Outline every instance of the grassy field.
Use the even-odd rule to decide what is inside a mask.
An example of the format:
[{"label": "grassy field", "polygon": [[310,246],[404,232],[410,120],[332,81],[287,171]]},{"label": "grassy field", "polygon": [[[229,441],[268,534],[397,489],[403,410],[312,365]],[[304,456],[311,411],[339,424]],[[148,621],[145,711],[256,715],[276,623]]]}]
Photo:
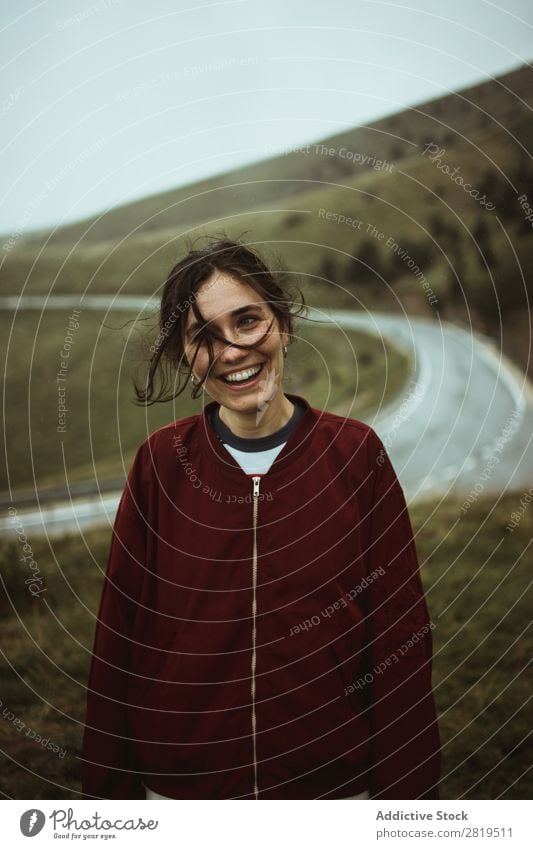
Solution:
[{"label": "grassy field", "polygon": [[[137,367],[143,367],[147,345],[155,339],[154,320],[131,322],[133,314],[82,312],[70,351],[66,380],[66,432],[58,432],[58,397],[55,377],[60,368],[60,356],[69,312],[23,312],[18,313],[11,331],[12,315],[0,314],[4,354],[7,360],[6,403],[6,440],[9,468],[3,470],[1,488],[29,488],[34,480],[41,486],[94,479],[119,478],[127,469],[138,445],[148,433],[169,422],[202,410],[202,400],[192,401],[189,388],[172,404],[159,404],[147,409],[133,405],[131,378]],[[304,320],[299,326],[297,340],[290,348],[284,379],[285,391],[304,395],[312,405],[355,418],[389,400],[399,392],[410,373],[411,363],[398,349],[370,335],[356,331],[349,332]]]},{"label": "grassy field", "polygon": [[[513,510],[519,509],[520,495],[507,495],[501,500],[481,498],[462,519],[458,501],[419,503],[410,510],[430,613],[434,622],[434,689],[439,712],[444,761],[441,797],[445,799],[531,799],[530,678],[527,672],[533,646],[531,633],[530,551],[533,528],[533,510],[526,511],[518,527],[511,534],[505,530]],[[85,690],[97,608],[110,538],[109,529],[86,533],[83,540],[73,536],[54,541],[53,551],[42,539],[31,542],[47,591],[39,598],[30,597],[20,572],[18,542],[5,540],[0,543],[1,570],[7,590],[0,598],[3,630],[0,672],[2,709],[0,728],[1,767],[0,792],[5,798],[80,798],[79,757],[85,706]]]}]

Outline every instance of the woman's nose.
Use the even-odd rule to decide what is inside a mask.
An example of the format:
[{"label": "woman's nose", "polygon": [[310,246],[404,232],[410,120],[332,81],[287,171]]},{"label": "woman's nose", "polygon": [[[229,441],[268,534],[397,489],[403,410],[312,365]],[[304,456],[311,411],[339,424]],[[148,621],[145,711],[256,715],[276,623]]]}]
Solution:
[{"label": "woman's nose", "polygon": [[236,347],[235,341],[230,341],[222,343],[222,348],[220,354],[220,359],[225,362],[230,363],[239,361],[246,357],[248,353],[248,350]]}]

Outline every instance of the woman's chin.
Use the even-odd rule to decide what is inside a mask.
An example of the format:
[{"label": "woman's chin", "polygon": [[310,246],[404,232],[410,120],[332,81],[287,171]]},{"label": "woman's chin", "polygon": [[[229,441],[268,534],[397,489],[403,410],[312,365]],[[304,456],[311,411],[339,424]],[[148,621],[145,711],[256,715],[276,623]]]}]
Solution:
[{"label": "woman's chin", "polygon": [[223,393],[223,395],[219,397],[219,403],[231,410],[237,412],[246,412],[251,413],[257,410],[260,401],[259,396],[260,394],[258,390],[253,391],[251,390],[241,395],[237,395],[232,393]]}]

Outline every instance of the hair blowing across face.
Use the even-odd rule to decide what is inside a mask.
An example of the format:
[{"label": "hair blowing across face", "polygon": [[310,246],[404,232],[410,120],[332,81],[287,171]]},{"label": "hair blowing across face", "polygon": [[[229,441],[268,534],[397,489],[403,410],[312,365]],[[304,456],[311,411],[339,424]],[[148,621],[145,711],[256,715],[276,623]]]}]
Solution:
[{"label": "hair blowing across face", "polygon": [[[302,292],[296,287],[300,302],[291,299],[281,273],[271,271],[256,252],[242,243],[223,238],[199,250],[191,250],[172,268],[164,285],[159,314],[159,334],[154,344],[150,346],[151,355],[144,389],[134,379],[134,389],[137,402],[146,405],[171,401],[185,389],[195,362],[199,346],[204,340],[208,345],[209,364],[206,374],[210,373],[214,360],[213,339],[245,349],[259,346],[272,329],[272,323],[277,321],[279,329],[288,333],[292,339],[294,319],[302,315],[306,308]],[[226,339],[205,321],[196,303],[196,293],[215,271],[228,273],[252,287],[273,312],[273,318],[263,337],[252,345],[237,344]],[[187,316],[190,309],[201,326],[197,343],[191,363],[187,361],[184,345]],[[194,387],[191,396],[196,399],[201,392],[205,378]],[[160,385],[156,391],[156,378]]]}]

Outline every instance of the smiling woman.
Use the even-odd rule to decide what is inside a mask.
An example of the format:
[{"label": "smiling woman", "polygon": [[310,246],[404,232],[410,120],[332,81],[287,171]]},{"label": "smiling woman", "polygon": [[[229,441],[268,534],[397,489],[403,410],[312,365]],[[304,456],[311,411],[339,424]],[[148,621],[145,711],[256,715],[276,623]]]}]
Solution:
[{"label": "smiling woman", "polygon": [[[244,354],[266,340],[269,335],[283,336],[285,345],[292,339],[295,319],[303,315],[306,309],[303,297],[299,289],[289,294],[283,275],[270,270],[256,253],[246,246],[227,240],[220,240],[201,250],[192,250],[173,267],[166,281],[161,302],[159,343],[153,347],[145,389],[135,384],[136,397],[140,402],[151,404],[175,398],[183,391],[199,357],[197,388],[192,393],[193,397],[199,397],[205,377],[209,378],[215,360],[214,341],[240,349]],[[167,388],[175,383],[176,369],[185,382],[172,393]],[[236,365],[251,363],[251,356],[238,356]],[[159,374],[161,381],[160,391],[155,391],[155,377]]]},{"label": "smiling woman", "polygon": [[[196,307],[204,322],[193,321],[190,312],[185,330],[185,354],[194,369],[193,380],[197,385],[203,384],[209,395],[221,405],[220,417],[236,435],[261,437],[285,425],[293,413],[293,406],[279,390],[283,371],[283,359],[289,340],[287,317],[282,315],[282,326],[263,296],[243,280],[226,271],[215,270],[197,294]],[[265,406],[261,423],[256,420],[259,399]],[[210,337],[214,337],[210,351],[208,347]]]},{"label": "smiling woman", "polygon": [[[138,448],[118,510],[98,618],[87,698],[87,715],[82,754],[82,781],[85,798],[211,799],[438,798],[440,743],[431,685],[432,629],[421,583],[412,531],[402,490],[383,445],[373,429],[362,422],[311,407],[304,397],[283,392],[284,358],[294,338],[294,318],[305,310],[303,301],[297,306],[252,248],[225,239],[190,253],[171,270],[162,295],[159,339],[153,350],[145,389],[136,388],[138,401],[147,404],[175,398],[185,386],[167,392],[170,375],[191,376],[193,395],[205,389],[211,399],[200,414],[184,417],[155,431]],[[162,368],[162,385],[156,393],[155,378]]]}]

